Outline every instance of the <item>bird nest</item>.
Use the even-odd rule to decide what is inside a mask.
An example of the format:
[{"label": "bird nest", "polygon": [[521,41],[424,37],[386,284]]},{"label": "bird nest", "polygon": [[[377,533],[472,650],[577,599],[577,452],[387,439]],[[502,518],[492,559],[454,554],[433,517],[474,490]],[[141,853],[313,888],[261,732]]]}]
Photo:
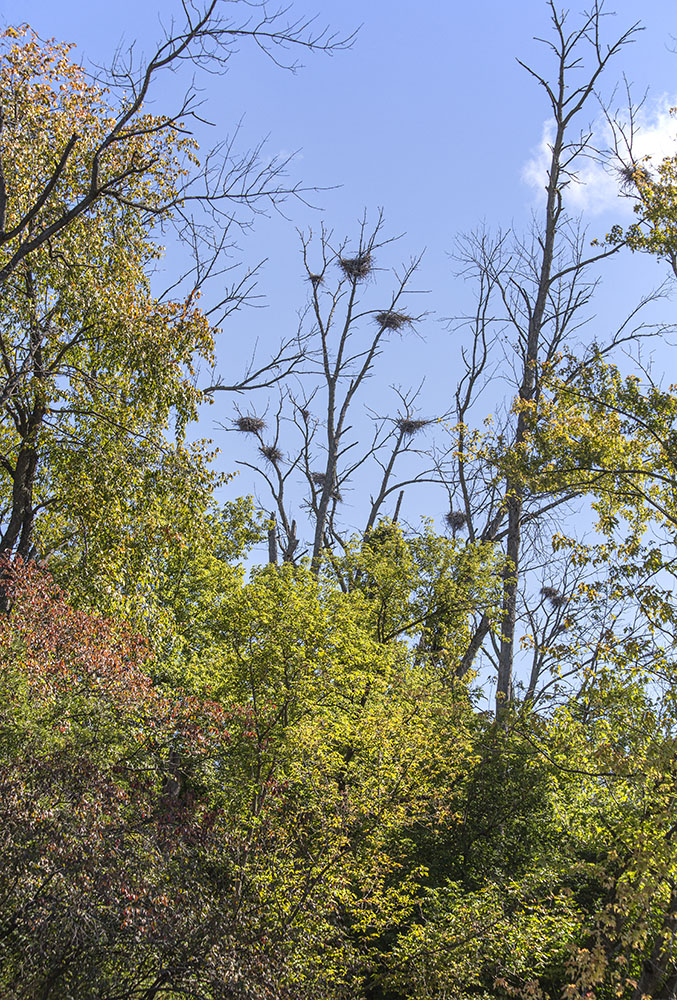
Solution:
[{"label": "bird nest", "polygon": [[[327,479],[326,473],[320,471],[311,473],[311,479],[314,485],[323,492]],[[330,493],[330,497],[338,502],[342,502],[342,496],[337,486],[335,484]]]},{"label": "bird nest", "polygon": [[430,421],[423,419],[415,419],[402,417],[397,420],[397,426],[402,434],[406,436],[412,436],[427,426]]},{"label": "bird nest", "polygon": [[338,263],[346,276],[353,280],[358,280],[366,278],[370,273],[372,269],[372,260],[370,252],[366,252],[353,257],[339,257]]},{"label": "bird nest", "polygon": [[309,280],[313,285],[315,287],[319,286],[323,281],[324,279],[322,274],[314,274],[312,273],[308,275]]},{"label": "bird nest", "polygon": [[235,421],[235,425],[238,431],[248,433],[258,433],[265,428],[265,421],[258,417],[250,415],[239,416]]},{"label": "bird nest", "polygon": [[283,457],[282,453],[276,445],[264,445],[259,448],[262,455],[270,462],[275,465],[281,461]]},{"label": "bird nest", "polygon": [[467,522],[467,517],[464,512],[456,510],[450,510],[445,517],[446,522],[451,529],[455,531],[463,528]]},{"label": "bird nest", "polygon": [[375,315],[375,320],[382,328],[394,331],[399,331],[406,326],[413,322],[413,318],[407,314],[391,310],[380,312]]},{"label": "bird nest", "polygon": [[626,188],[638,188],[649,183],[651,179],[648,169],[640,164],[631,164],[623,166],[619,170],[622,185]]},{"label": "bird nest", "polygon": [[553,607],[562,607],[567,601],[566,596],[561,594],[557,589],[551,586],[544,586],[540,592],[543,597],[550,602]]}]

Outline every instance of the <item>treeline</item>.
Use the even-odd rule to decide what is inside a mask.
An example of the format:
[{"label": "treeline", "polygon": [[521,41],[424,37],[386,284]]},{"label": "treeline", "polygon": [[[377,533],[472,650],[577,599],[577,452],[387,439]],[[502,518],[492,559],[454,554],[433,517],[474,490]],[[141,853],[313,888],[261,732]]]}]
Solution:
[{"label": "treeline", "polygon": [[[677,396],[628,363],[624,349],[659,331],[641,318],[645,299],[615,331],[598,319],[595,339],[584,340],[599,273],[608,258],[631,251],[652,253],[677,275],[676,157],[656,166],[633,157],[634,112],[606,119],[616,139],[607,161],[636,206],[636,222],[592,243],[566,209],[566,189],[582,159],[601,155],[585,126],[603,79],[637,27],[607,41],[601,6],[576,19],[550,4],[549,71],[527,67],[545,93],[554,124],[542,217],[529,234],[477,232],[459,243],[460,269],[475,283],[475,311],[459,321],[465,344],[446,413],[429,413],[421,391],[398,390],[393,412],[361,416],[382,351],[422,321],[409,298],[418,259],[384,280],[378,264],[388,242],[382,218],[343,241],[326,229],[300,237],[307,303],[299,328],[240,376],[215,368],[219,330],[252,290],[247,272],[227,287],[235,228],[261,209],[299,194],[278,160],[226,146],[201,155],[190,135],[195,93],[161,115],[146,110],[159,78],[185,60],[218,73],[242,42],[283,63],[296,47],[334,51],[351,42],[254,2],[190,4],[149,62],[118,59],[104,78],[84,72],[66,45],[43,41],[27,26],[3,32],[0,77],[0,993],[12,1000],[284,1000],[596,1000],[661,1000],[677,996],[676,674],[672,547],[676,522]],[[190,443],[201,402],[249,393],[228,422],[266,496],[218,502],[224,481],[207,442]],[[405,523],[402,502],[418,488],[438,490],[448,507],[444,531]],[[187,265],[161,296],[154,273],[172,233]],[[499,378],[506,394],[491,423],[484,419]],[[263,545],[269,558],[252,570],[243,567]],[[587,540],[575,532],[576,519],[596,523]]]}]

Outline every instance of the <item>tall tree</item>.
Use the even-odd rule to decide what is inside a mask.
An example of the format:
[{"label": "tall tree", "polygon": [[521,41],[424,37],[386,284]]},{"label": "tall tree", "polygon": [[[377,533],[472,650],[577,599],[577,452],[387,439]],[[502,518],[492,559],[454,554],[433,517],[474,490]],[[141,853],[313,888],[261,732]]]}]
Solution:
[{"label": "tall tree", "polygon": [[[595,140],[583,117],[595,102],[599,84],[610,63],[639,30],[636,24],[608,43],[603,40],[604,12],[599,2],[574,25],[570,15],[550,2],[551,35],[544,43],[554,64],[551,73],[520,63],[544,91],[552,120],[542,220],[525,239],[508,231],[493,238],[482,232],[460,243],[459,257],[465,274],[475,277],[478,290],[476,313],[462,324],[470,327],[471,347],[464,353],[465,373],[456,392],[457,427],[454,436],[449,484],[455,509],[449,514],[475,538],[500,542],[504,548],[503,597],[495,654],[497,676],[496,711],[500,715],[513,698],[513,680],[520,586],[525,568],[525,530],[575,494],[572,490],[532,488],[525,463],[532,429],[531,415],[541,393],[541,375],[583,322],[594,289],[596,264],[620,250],[621,242],[589,250],[579,223],[566,209],[566,191],[584,157],[594,154]],[[508,336],[512,340],[516,394],[508,419],[482,443],[468,431],[477,402],[493,371],[499,338]],[[469,670],[480,649],[491,639],[492,621],[482,614],[460,669]],[[628,331],[620,331],[614,341],[622,340]]]},{"label": "tall tree", "polygon": [[[150,115],[144,108],[158,77],[186,59],[218,72],[233,54],[236,40],[250,39],[268,55],[287,45],[329,51],[343,43],[305,22],[269,13],[264,5],[210,3],[183,5],[184,24],[176,24],[147,64],[115,63],[106,79],[95,80],[72,60],[71,46],[41,42],[29,28],[7,28],[2,37],[0,116],[0,356],[3,376],[0,388],[0,552],[24,558],[60,553],[101,568],[114,539],[152,537],[170,530],[172,496],[185,492],[184,509],[204,510],[211,488],[205,449],[185,445],[185,427],[194,417],[201,392],[196,383],[196,364],[214,365],[213,344],[218,322],[246,295],[246,280],[228,289],[208,313],[201,312],[197,300],[208,282],[222,274],[230,246],[229,227],[261,204],[275,203],[298,189],[282,180],[284,164],[264,158],[261,150],[238,155],[229,143],[209,153],[200,167],[188,127],[196,109],[193,89],[166,115]],[[159,254],[157,233],[172,226],[195,257],[163,297],[151,291],[151,273]],[[246,374],[238,387],[278,379],[291,361],[283,347],[269,366]]]},{"label": "tall tree", "polygon": [[301,249],[309,290],[299,329],[299,340],[304,346],[304,363],[294,386],[283,392],[269,428],[261,415],[239,412],[232,429],[250,435],[258,444],[258,461],[241,461],[262,476],[271,499],[277,539],[284,561],[294,561],[309,554],[314,573],[319,573],[323,555],[330,557],[346,553],[352,531],[341,515],[341,506],[350,493],[369,493],[368,501],[357,503],[360,531],[366,536],[383,516],[398,517],[403,489],[417,483],[437,481],[436,473],[414,438],[433,422],[417,414],[417,390],[395,390],[397,412],[383,416],[367,405],[366,390],[390,338],[412,331],[421,316],[408,311],[413,281],[421,258],[415,258],[394,273],[391,288],[382,293],[377,275],[379,254],[392,240],[384,237],[382,215],[371,228],[364,218],[355,242],[335,241],[332,233],[323,228],[318,235],[301,234]]}]

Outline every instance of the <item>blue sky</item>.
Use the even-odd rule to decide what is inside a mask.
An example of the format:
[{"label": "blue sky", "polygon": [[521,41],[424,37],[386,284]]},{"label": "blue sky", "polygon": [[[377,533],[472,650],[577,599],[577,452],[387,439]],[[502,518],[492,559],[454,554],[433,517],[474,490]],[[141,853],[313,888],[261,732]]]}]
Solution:
[{"label": "blue sky", "polygon": [[[296,229],[325,223],[339,234],[350,235],[365,208],[372,217],[383,207],[390,234],[407,234],[386,254],[385,266],[426,250],[417,286],[429,291],[424,304],[430,315],[420,327],[421,338],[393,345],[370,389],[370,404],[384,400],[389,383],[408,384],[427,377],[423,408],[429,413],[446,409],[457,377],[458,345],[440,320],[467,309],[469,288],[454,275],[449,256],[457,234],[483,223],[492,228],[525,226],[539,206],[538,161],[547,121],[545,95],[516,62],[516,56],[540,68],[547,67],[546,51],[532,40],[548,33],[548,12],[543,0],[457,2],[365,0],[295,0],[293,7],[344,34],[361,27],[352,49],[329,58],[311,54],[296,75],[285,73],[244,45],[225,76],[202,78],[205,116],[215,124],[199,137],[204,145],[223,137],[242,119],[240,139],[244,146],[267,135],[270,152],[299,152],[291,175],[317,187],[338,187],[313,194],[314,209],[290,203],[285,217],[262,218],[241,244],[242,259],[250,263],[267,258],[259,284],[266,308],[246,310],[228,320],[220,348],[221,367],[228,378],[257,340],[262,349],[293,328],[308,287],[303,284]],[[158,9],[167,22],[176,6],[172,0],[127,0],[91,6],[79,0],[0,0],[0,14],[6,23],[29,22],[42,36],[77,42],[80,58],[105,64],[119,42],[150,53],[159,34]],[[677,98],[677,40],[677,8],[672,0],[647,0],[640,12],[636,3],[618,0],[606,26],[610,37],[641,18],[647,29],[620,55],[607,77],[606,95],[625,73],[638,98],[649,88],[644,117],[647,132],[659,153],[670,149],[676,130],[665,111]],[[607,269],[598,301],[601,328],[664,274],[656,263],[627,257]],[[593,235],[603,235],[614,221],[624,221],[627,207],[613,199],[610,183],[593,169],[575,201]],[[241,441],[216,429],[226,469],[233,467]],[[168,77],[155,92],[154,110],[159,111],[183,81]],[[229,401],[220,396],[216,418],[226,423],[232,412]],[[251,482],[243,472],[235,492],[251,490]],[[206,413],[204,431],[211,434],[214,407]],[[659,364],[668,364],[666,350],[659,350]]]}]

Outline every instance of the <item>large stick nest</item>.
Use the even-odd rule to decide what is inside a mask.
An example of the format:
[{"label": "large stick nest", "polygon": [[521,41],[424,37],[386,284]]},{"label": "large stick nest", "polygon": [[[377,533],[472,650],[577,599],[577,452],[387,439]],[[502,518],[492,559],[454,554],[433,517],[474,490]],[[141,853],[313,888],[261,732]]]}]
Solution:
[{"label": "large stick nest", "polygon": [[397,420],[397,426],[403,435],[408,436],[412,436],[427,426],[430,422],[429,420],[402,417]]},{"label": "large stick nest", "polygon": [[566,596],[561,594],[557,589],[551,586],[544,586],[540,592],[543,597],[550,602],[553,607],[557,608],[563,606],[567,601]]},{"label": "large stick nest", "polygon": [[451,510],[445,515],[445,519],[449,527],[454,531],[464,528],[467,522],[467,517],[464,512],[457,510]]},{"label": "large stick nest", "polygon": [[235,421],[235,425],[238,431],[246,433],[258,433],[265,428],[265,423],[263,419],[252,415],[239,416]]},{"label": "large stick nest", "polygon": [[646,167],[640,164],[630,164],[622,167],[619,170],[622,186],[627,189],[639,188],[651,183],[650,173]]},{"label": "large stick nest", "polygon": [[391,310],[379,312],[375,316],[375,320],[382,328],[394,331],[399,331],[413,322],[413,318],[407,314]]},{"label": "large stick nest", "polygon": [[274,465],[276,465],[283,459],[283,455],[279,448],[275,445],[264,445],[259,448],[261,454],[270,462]]},{"label": "large stick nest", "polygon": [[[324,491],[327,480],[327,475],[323,472],[318,471],[311,473],[311,479],[314,485],[318,487],[319,490]],[[330,497],[338,502],[342,502],[342,496],[336,484],[335,483],[330,493]]]},{"label": "large stick nest", "polygon": [[368,252],[364,252],[354,257],[339,257],[338,263],[346,276],[353,280],[360,280],[366,278],[370,273],[373,266],[371,254]]}]

